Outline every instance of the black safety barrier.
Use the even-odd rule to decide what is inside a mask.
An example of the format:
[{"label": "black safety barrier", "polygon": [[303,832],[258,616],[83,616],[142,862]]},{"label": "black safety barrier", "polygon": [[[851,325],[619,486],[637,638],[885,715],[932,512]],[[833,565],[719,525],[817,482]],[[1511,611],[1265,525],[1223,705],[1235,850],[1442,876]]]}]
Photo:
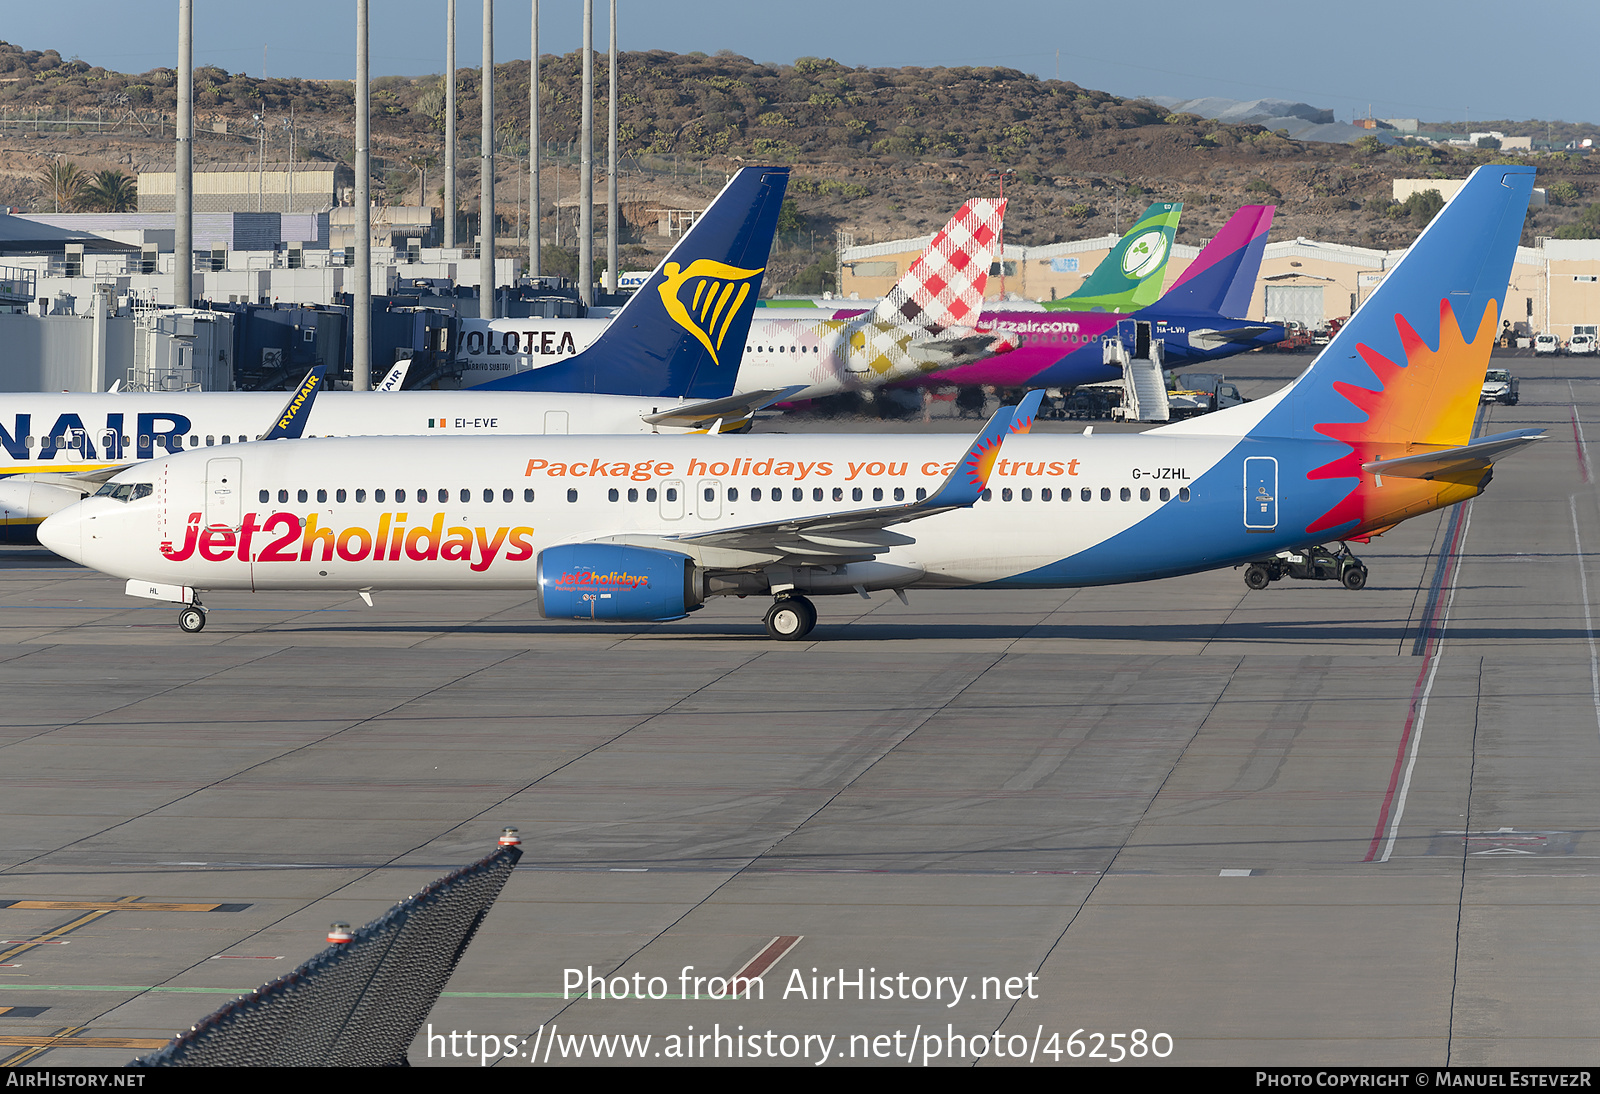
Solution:
[{"label": "black safety barrier", "polygon": [[407,1066],[406,1051],[521,855],[513,829],[495,852],[436,881],[365,926],[351,932],[348,942],[334,943],[295,970],[222,1007],[159,1050],[130,1062],[132,1066]]}]

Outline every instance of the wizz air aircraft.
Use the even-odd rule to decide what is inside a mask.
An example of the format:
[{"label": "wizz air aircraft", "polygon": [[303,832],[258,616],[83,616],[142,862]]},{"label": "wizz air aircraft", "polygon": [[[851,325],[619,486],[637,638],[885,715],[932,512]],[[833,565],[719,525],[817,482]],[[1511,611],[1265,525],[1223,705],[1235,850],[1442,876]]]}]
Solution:
[{"label": "wizz air aircraft", "polygon": [[[736,373],[730,394],[795,389],[792,399],[807,399],[879,386],[890,377],[927,374],[1016,349],[1022,339],[976,325],[1002,225],[1005,202],[978,199],[967,202],[936,235],[891,292],[871,309],[846,312],[792,309],[760,309],[752,321],[740,355],[730,342]],[[607,320],[493,320],[486,338],[490,351],[499,343],[499,364],[472,355],[485,337],[481,327],[467,326],[463,342],[473,363],[462,378],[483,391],[565,391],[572,380],[563,367],[564,355],[584,337],[597,337]],[[625,388],[612,388],[618,394],[636,394]]]},{"label": "wizz air aircraft", "polygon": [[635,621],[678,619],[717,595],[772,596],[765,626],[776,639],[804,638],[817,620],[811,595],[934,588],[1052,588],[1132,582],[1225,567],[1332,540],[1357,540],[1483,492],[1497,458],[1542,436],[1536,429],[1472,438],[1474,416],[1533,182],[1532,167],[1481,166],[1302,376],[1268,398],[1138,434],[1043,435],[1026,431],[1039,393],[1003,410],[969,446],[939,436],[818,435],[362,438],[273,442],[167,456],[119,473],[98,493],[48,519],[39,538],[56,553],[127,581],[128,594],[183,604],[179,624],[192,632],[206,622],[199,594],[213,590],[372,590],[538,588],[546,617]]},{"label": "wizz air aircraft", "polygon": [[[737,428],[764,405],[793,394],[793,389],[733,393],[738,359],[757,299],[788,177],[788,168],[751,167],[740,170],[593,347],[564,362],[565,388],[528,394],[472,391],[325,392],[318,398],[307,432],[321,436],[446,434],[645,433]],[[29,541],[42,518],[94,491],[122,466],[193,448],[212,448],[259,439],[275,419],[284,397],[272,392],[106,393],[7,394],[0,397],[0,477],[0,533],[0,540]],[[393,369],[383,386],[400,381]]]},{"label": "wizz air aircraft", "polygon": [[[988,305],[976,321],[979,327],[1019,335],[1023,345],[1010,353],[949,369],[931,377],[907,373],[887,378],[903,385],[936,384],[1067,387],[1121,379],[1121,366],[1108,363],[1106,341],[1117,338],[1119,322],[1148,323],[1150,336],[1163,342],[1167,369],[1189,368],[1283,340],[1282,326],[1240,319],[1248,310],[1274,211],[1272,206],[1245,206],[1236,213],[1165,293],[1151,304],[1128,311],[1080,311],[1068,300],[1045,306],[1048,311],[1009,309],[1002,305]],[[1146,293],[1155,282],[1143,281]]]}]

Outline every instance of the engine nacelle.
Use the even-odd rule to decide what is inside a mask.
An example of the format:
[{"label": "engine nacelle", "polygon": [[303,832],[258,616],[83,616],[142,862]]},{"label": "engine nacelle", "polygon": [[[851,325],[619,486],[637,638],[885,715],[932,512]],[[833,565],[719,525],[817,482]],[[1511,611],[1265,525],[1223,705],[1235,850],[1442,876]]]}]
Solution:
[{"label": "engine nacelle", "polygon": [[614,544],[574,544],[548,548],[539,555],[537,574],[541,596],[541,614],[546,618],[570,618],[602,620],[655,621],[680,618],[699,606],[703,599],[699,571],[687,555],[662,550]]},{"label": "engine nacelle", "polygon": [[38,525],[47,517],[83,499],[86,494],[93,492],[93,487],[83,490],[37,481],[26,475],[15,475],[0,481],[0,542],[34,542]]}]

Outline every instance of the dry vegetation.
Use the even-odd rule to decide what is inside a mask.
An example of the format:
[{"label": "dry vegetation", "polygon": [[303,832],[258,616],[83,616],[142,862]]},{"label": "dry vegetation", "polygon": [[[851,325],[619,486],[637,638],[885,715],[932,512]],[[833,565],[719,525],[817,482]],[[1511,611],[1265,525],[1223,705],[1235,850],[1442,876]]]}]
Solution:
[{"label": "dry vegetation", "polygon": [[[1240,203],[1277,204],[1274,238],[1304,236],[1376,247],[1404,246],[1420,230],[1431,210],[1390,200],[1394,177],[1460,178],[1481,162],[1535,162],[1553,203],[1530,216],[1527,236],[1600,233],[1597,172],[1588,157],[1395,147],[1302,143],[1251,125],[1228,125],[1005,68],[851,69],[827,59],[801,58],[791,65],[763,65],[739,56],[644,52],[622,54],[619,114],[629,193],[640,204],[658,194],[703,200],[741,162],[781,162],[795,165],[787,247],[774,272],[786,277],[821,256],[842,228],[861,241],[929,233],[967,196],[995,190],[994,171],[1009,171],[1007,241],[1034,245],[1108,233],[1153,199],[1186,202],[1179,242],[1196,243],[1212,234]],[[35,207],[43,196],[40,171],[56,157],[70,157],[86,172],[169,163],[176,74],[168,68],[129,76],[0,42],[0,203]],[[287,135],[282,123],[293,109],[300,158],[351,158],[351,83],[263,79],[203,67],[196,72],[197,159],[236,163],[255,156],[254,111],[269,119],[269,159],[287,158]],[[428,202],[437,204],[444,103],[442,77],[383,77],[373,82],[373,129],[379,193],[394,203],[418,201],[417,179],[427,176]],[[499,195],[503,234],[510,225],[517,163],[527,152],[528,62],[497,66],[497,148],[506,156]],[[564,157],[578,133],[580,54],[543,58],[541,136]],[[479,73],[459,71],[461,198],[468,210],[475,205]],[[654,249],[652,237],[635,233],[636,260]],[[33,113],[73,122],[30,129]],[[603,61],[597,119],[605,117]],[[545,179],[547,214],[555,195]],[[1526,123],[1542,136],[1546,123]]]}]

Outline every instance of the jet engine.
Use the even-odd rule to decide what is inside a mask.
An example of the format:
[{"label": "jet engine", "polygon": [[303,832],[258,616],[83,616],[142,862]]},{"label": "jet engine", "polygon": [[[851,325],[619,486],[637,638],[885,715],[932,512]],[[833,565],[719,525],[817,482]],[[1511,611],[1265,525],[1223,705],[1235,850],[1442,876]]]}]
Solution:
[{"label": "jet engine", "polygon": [[687,555],[650,548],[594,543],[554,546],[539,555],[537,574],[541,597],[541,614],[546,618],[570,618],[603,620],[654,621],[680,618],[700,606],[704,598],[704,574]]}]

